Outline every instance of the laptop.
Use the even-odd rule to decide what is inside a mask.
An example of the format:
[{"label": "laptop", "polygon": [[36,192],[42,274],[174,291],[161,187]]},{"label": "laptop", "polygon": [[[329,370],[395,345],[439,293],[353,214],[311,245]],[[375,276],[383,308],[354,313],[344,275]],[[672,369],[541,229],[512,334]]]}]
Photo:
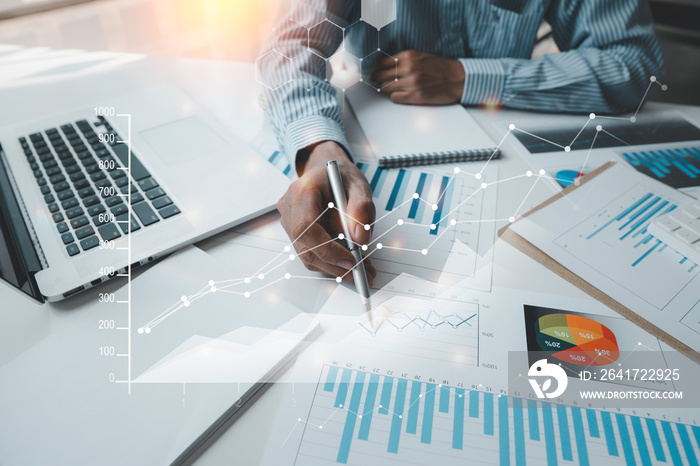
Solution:
[{"label": "laptop", "polygon": [[4,280],[39,301],[59,301],[127,272],[129,263],[134,268],[272,210],[288,186],[289,180],[252,149],[234,136],[211,115],[178,89],[166,87],[144,90],[105,99],[96,106],[79,108],[32,121],[19,121],[0,130],[0,274]]}]

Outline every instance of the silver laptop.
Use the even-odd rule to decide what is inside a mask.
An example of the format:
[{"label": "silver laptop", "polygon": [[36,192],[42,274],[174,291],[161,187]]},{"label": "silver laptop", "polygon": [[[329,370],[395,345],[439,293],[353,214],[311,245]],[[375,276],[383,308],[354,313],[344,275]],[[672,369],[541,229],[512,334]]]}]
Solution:
[{"label": "silver laptop", "polygon": [[3,279],[38,300],[61,300],[126,272],[128,263],[133,268],[271,210],[288,186],[289,180],[253,150],[236,138],[210,115],[184,94],[173,88],[137,92],[101,101],[98,106],[82,108],[0,129],[0,273]]}]

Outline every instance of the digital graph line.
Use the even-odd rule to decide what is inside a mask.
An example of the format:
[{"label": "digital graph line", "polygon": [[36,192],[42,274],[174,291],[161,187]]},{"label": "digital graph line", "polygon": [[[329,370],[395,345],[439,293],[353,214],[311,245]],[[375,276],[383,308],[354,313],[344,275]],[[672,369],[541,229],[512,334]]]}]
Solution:
[{"label": "digital graph line", "polygon": [[[537,175],[529,171],[521,175],[487,183],[481,172],[469,173],[456,167],[451,176],[443,176],[437,202],[433,203],[417,192],[401,203],[397,203],[397,199],[391,199],[391,209],[371,223],[364,225],[365,230],[370,230],[381,222],[388,221],[388,216],[410,203],[428,206],[433,212],[431,223],[422,223],[418,208],[411,207],[408,217],[412,215],[416,218],[399,219],[383,233],[366,244],[359,244],[350,239],[353,244],[359,246],[364,252],[363,261],[370,259],[372,255],[383,248],[418,254],[426,256],[441,237],[459,224],[476,223],[471,220],[458,221],[454,219],[447,222],[448,218],[455,210],[481,191],[500,184],[523,178],[532,178],[536,181],[540,178],[549,178],[542,169]],[[180,300],[174,303],[154,318],[137,328],[138,334],[150,334],[153,329],[180,310],[188,307],[193,303],[210,293],[222,292],[246,298],[284,280],[297,279],[320,279],[339,283],[352,272],[352,268],[337,277],[318,277],[295,275],[288,273],[274,279],[269,275],[287,263],[328,244],[333,241],[346,239],[342,233],[319,245],[299,252],[293,251],[297,243],[308,230],[331,212],[335,211],[351,220],[362,224],[348,214],[340,212],[332,201],[301,234],[250,276],[232,278],[219,281],[209,280],[207,285],[190,295],[182,295]],[[385,245],[379,240],[385,235],[397,228],[406,226],[425,228],[433,239],[422,249]],[[457,176],[471,177],[482,182],[475,191],[468,195],[446,214],[442,212],[449,203],[451,194],[446,194],[454,185],[453,179]],[[372,182],[378,190],[387,170],[378,168]],[[515,214],[507,219],[479,219],[479,221],[515,221]],[[392,191],[403,184],[403,179],[399,179]],[[532,188],[522,201],[525,202],[532,194]],[[424,184],[429,174],[422,173]]]}]

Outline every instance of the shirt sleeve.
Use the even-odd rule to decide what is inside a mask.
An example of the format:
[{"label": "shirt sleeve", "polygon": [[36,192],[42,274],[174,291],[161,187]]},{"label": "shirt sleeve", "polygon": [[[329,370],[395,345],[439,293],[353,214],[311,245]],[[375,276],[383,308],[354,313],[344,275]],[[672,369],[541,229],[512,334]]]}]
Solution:
[{"label": "shirt sleeve", "polygon": [[306,0],[302,2],[292,2],[293,6],[289,17],[281,18],[276,25],[271,38],[256,61],[256,79],[262,84],[265,112],[277,135],[280,144],[293,167],[300,150],[314,143],[331,140],[338,143],[349,153],[349,147],[344,132],[341,116],[341,108],[336,98],[333,88],[327,80],[328,72],[326,59],[336,51],[342,42],[343,30],[357,9],[354,2],[331,2],[324,0]]},{"label": "shirt sleeve", "polygon": [[619,113],[635,110],[648,89],[650,77],[662,73],[663,63],[661,49],[654,35],[650,11],[647,0],[554,0],[546,14],[546,19],[552,27],[553,37],[561,52],[544,55],[535,60],[512,58],[492,58],[460,59],[465,71],[465,85],[462,97],[464,106],[496,102],[512,108],[542,110],[557,112],[606,112]]}]

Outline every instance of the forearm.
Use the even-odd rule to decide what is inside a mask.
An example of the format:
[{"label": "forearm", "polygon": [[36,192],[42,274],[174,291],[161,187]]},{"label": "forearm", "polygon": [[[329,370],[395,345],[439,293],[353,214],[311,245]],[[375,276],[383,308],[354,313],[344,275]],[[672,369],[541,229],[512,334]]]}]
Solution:
[{"label": "forearm", "polygon": [[326,80],[326,62],[319,56],[329,56],[336,50],[342,39],[342,31],[315,27],[309,32],[305,25],[332,13],[327,10],[325,1],[311,0],[297,3],[291,14],[294,22],[285,17],[277,24],[272,37],[256,63],[256,77],[263,85],[263,95],[265,103],[265,112],[275,131],[279,142],[293,166],[300,150],[320,141],[334,141],[347,148],[341,117],[341,110],[332,87]]}]

